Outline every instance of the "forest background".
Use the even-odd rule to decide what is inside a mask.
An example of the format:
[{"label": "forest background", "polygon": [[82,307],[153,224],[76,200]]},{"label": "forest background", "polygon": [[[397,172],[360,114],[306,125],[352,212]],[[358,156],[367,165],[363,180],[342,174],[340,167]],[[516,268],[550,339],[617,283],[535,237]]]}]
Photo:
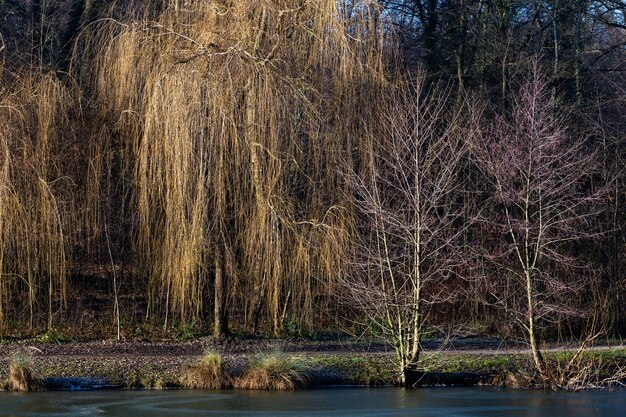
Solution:
[{"label": "forest background", "polygon": [[408,365],[418,359],[420,338],[435,335],[491,335],[526,338],[535,351],[536,339],[577,338],[598,334],[621,338],[625,332],[626,259],[624,164],[626,121],[626,6],[620,0],[420,0],[410,1],[260,0],[256,1],[142,0],[0,0],[0,335],[24,337],[37,334],[129,338],[236,334],[314,336],[342,331],[383,335],[402,348]]}]

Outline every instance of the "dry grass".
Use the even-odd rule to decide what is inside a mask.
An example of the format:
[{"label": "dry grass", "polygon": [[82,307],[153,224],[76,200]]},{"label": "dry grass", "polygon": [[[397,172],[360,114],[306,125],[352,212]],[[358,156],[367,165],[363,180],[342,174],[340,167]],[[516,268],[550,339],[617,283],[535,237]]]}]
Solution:
[{"label": "dry grass", "polygon": [[184,386],[191,389],[212,390],[226,389],[232,387],[232,381],[230,376],[224,369],[222,355],[216,352],[208,352],[203,357],[199,363],[186,369],[185,373],[182,379]]},{"label": "dry grass", "polygon": [[307,379],[304,367],[296,360],[279,351],[274,352],[258,355],[251,360],[243,375],[235,381],[235,388],[241,389],[260,390],[293,390],[307,386]]},{"label": "dry grass", "polygon": [[15,354],[12,358],[12,360],[9,366],[9,375],[8,384],[9,390],[16,391],[35,391],[43,388],[43,380],[39,377],[38,377],[33,369],[32,360],[30,357],[20,354]]},{"label": "dry grass", "polygon": [[531,386],[532,377],[529,373],[525,371],[520,368],[515,370],[506,370],[501,373],[497,375],[493,378],[492,384],[496,386],[517,389],[525,389]]}]

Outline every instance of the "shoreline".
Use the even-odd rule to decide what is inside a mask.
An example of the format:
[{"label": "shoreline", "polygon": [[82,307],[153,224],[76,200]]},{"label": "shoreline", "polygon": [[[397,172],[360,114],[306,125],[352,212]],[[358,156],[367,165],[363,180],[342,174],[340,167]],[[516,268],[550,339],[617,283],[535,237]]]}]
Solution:
[{"label": "shoreline", "polygon": [[[182,377],[186,369],[195,364],[208,349],[217,350],[223,355],[225,371],[235,375],[240,374],[252,358],[259,353],[280,349],[288,356],[302,365],[307,378],[307,387],[348,386],[395,386],[397,381],[394,352],[381,343],[369,343],[347,342],[227,339],[217,342],[210,337],[187,342],[76,342],[61,344],[22,341],[0,344],[0,388],[7,389],[8,369],[13,354],[18,353],[31,357],[34,373],[47,382],[45,389],[147,389],[183,388]],[[425,350],[420,361],[420,368],[414,373],[415,385],[469,386],[480,385],[527,388],[534,378],[531,357],[518,346],[505,349],[497,348],[503,344],[494,339],[469,339],[454,341],[445,349]],[[626,368],[626,346],[617,344],[613,346],[603,346],[589,354],[605,362],[611,359],[616,367]],[[565,347],[547,347],[546,354],[558,358],[572,352]],[[424,346],[435,346],[437,341],[426,341]]]}]

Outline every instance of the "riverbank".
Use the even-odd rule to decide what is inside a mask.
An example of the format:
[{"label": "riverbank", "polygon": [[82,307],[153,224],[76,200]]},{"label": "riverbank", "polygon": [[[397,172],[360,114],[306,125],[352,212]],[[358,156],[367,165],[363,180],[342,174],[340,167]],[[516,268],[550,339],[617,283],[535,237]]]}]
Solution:
[{"label": "riverbank", "polygon": [[[300,364],[306,375],[309,386],[342,385],[394,385],[397,380],[394,352],[382,343],[365,343],[353,340],[331,341],[296,341],[234,338],[216,341],[210,337],[187,342],[135,342],[119,343],[108,341],[61,344],[24,341],[0,344],[0,387],[6,388],[9,364],[15,354],[28,356],[35,373],[46,380],[49,388],[111,387],[120,388],[174,388],[183,386],[182,378],[187,368],[197,363],[207,350],[221,351],[225,369],[232,375],[240,374],[254,356],[259,353],[280,350]],[[415,375],[417,385],[494,385],[518,388],[530,385],[535,377],[531,360],[523,346],[495,339],[460,339],[449,341],[442,349],[440,340],[426,341],[419,369]],[[595,381],[609,381],[611,370],[626,369],[626,346],[607,344],[585,354],[582,360],[600,365],[597,371],[607,375],[596,375]],[[566,364],[574,356],[573,346],[548,347],[546,354],[553,362]]]}]

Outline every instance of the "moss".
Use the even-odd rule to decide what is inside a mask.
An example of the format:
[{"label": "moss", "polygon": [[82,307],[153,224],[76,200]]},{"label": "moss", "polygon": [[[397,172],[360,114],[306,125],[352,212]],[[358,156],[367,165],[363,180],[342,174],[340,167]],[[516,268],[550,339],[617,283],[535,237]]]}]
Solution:
[{"label": "moss", "polygon": [[464,372],[487,373],[495,373],[518,368],[523,363],[527,361],[526,355],[516,354],[488,354],[482,355],[470,353],[464,354],[429,353],[423,355],[421,363],[421,368],[429,372]]},{"label": "moss", "polygon": [[390,355],[378,354],[365,354],[355,353],[353,354],[318,354],[310,356],[307,361],[310,367],[321,373],[333,373],[342,381],[337,381],[345,384],[368,385],[389,385],[393,384],[396,378],[394,373],[396,368]]},{"label": "moss", "polygon": [[59,344],[64,343],[68,343],[72,341],[72,338],[59,331],[55,329],[50,329],[34,338],[34,341],[46,343],[55,343]]}]

